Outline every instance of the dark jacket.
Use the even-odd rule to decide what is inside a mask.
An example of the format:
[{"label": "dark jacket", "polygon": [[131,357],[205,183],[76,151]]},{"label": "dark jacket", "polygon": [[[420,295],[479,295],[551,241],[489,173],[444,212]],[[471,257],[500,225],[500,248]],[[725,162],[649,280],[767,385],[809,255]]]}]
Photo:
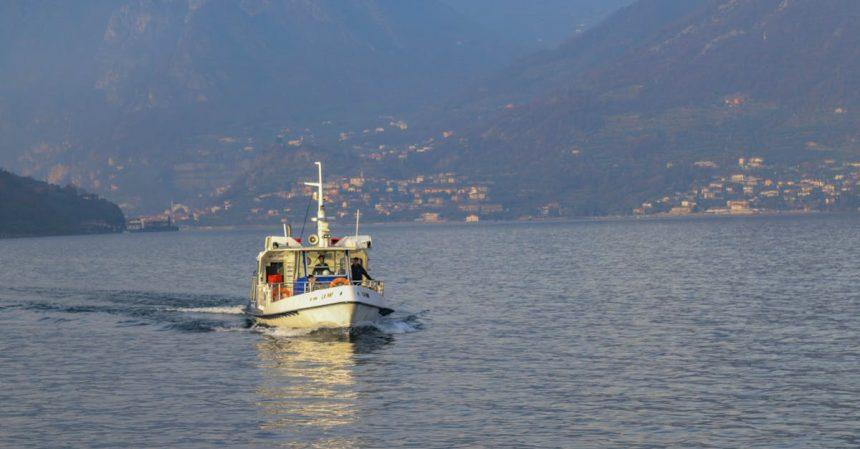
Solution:
[{"label": "dark jacket", "polygon": [[361,281],[365,278],[369,280],[373,280],[361,264],[352,264],[351,267],[351,275],[353,281]]}]

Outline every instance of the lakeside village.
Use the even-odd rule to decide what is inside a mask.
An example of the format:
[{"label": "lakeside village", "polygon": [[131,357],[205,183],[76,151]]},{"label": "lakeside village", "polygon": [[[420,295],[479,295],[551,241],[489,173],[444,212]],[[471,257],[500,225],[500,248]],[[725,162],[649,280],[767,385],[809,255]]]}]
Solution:
[{"label": "lakeside village", "polygon": [[[374,220],[391,220],[431,222],[454,221],[477,222],[482,218],[494,218],[505,212],[501,204],[489,202],[488,195],[489,185],[470,183],[463,177],[449,172],[429,175],[420,175],[407,179],[391,179],[360,176],[340,179],[333,183],[327,183],[325,193],[326,201],[334,205],[333,218],[340,221],[349,221],[357,209],[361,209],[363,215]],[[304,202],[314,194],[307,186],[296,186],[290,190],[259,195],[253,199],[259,206],[250,208],[249,212],[254,217],[270,219],[281,217],[285,218],[304,213],[304,207],[289,207],[281,209],[266,208],[262,205],[274,196],[289,202]]]},{"label": "lakeside village", "polygon": [[[391,179],[360,176],[354,177],[343,177],[334,182],[326,182],[324,194],[327,203],[332,205],[331,212],[333,220],[344,222],[354,220],[356,209],[360,209],[363,218],[372,221],[415,221],[429,223],[456,221],[475,223],[483,219],[501,218],[505,210],[500,203],[491,202],[488,197],[489,185],[469,182],[465,178],[449,172],[429,175],[419,175],[406,179]],[[242,214],[248,224],[269,223],[273,220],[290,221],[301,220],[305,213],[306,203],[316,195],[312,188],[297,183],[288,190],[265,193],[253,198],[250,204],[239,205],[230,200],[204,209],[194,209],[182,204],[175,204],[162,214],[148,217],[138,217],[133,220],[145,219],[150,222],[165,221],[169,215],[176,224],[191,224],[206,223],[207,217],[215,217],[232,212],[237,208],[245,209]]]},{"label": "lakeside village", "polygon": [[[720,215],[744,215],[779,212],[847,211],[860,210],[860,162],[840,162],[830,159],[793,166],[769,164],[761,157],[739,158],[737,165],[720,167],[716,162],[704,160],[693,163],[693,167],[704,174],[684,192],[677,192],[645,202],[631,211],[634,216],[707,214]],[[479,182],[455,173],[418,174],[405,179],[365,176],[344,177],[326,183],[325,195],[334,219],[343,222],[351,220],[357,208],[368,221],[466,222],[473,223],[483,220],[553,218],[564,216],[564,207],[555,201],[536,207],[531,215],[512,217],[507,207],[492,197],[492,184]],[[252,198],[230,199],[199,209],[177,204],[160,216],[142,217],[152,222],[173,217],[167,226],[219,223],[219,218],[230,215],[241,222],[255,224],[301,220],[305,213],[306,203],[313,193],[309,188],[296,183],[288,189],[258,194]],[[378,163],[406,159],[412,155],[433,151],[437,141],[432,137],[419,144],[391,146],[376,138],[389,130],[405,131],[408,127],[405,122],[387,116],[389,128],[366,129],[361,132],[341,132],[337,139],[342,143],[349,141],[362,158]],[[299,137],[291,138],[289,130],[285,129],[277,136],[276,145],[297,150],[316,142],[316,136],[308,129]],[[446,131],[436,138],[448,139],[453,137],[453,132]]]},{"label": "lakeside village", "polygon": [[[839,162],[828,159],[816,164],[809,163],[787,168],[781,168],[767,165],[762,157],[740,158],[735,169],[712,175],[709,181],[694,183],[688,191],[675,193],[656,200],[646,202],[632,211],[636,215],[674,215],[679,216],[693,214],[738,215],[784,212],[812,212],[860,210],[860,162]],[[711,161],[700,161],[693,164],[698,168],[718,171],[718,165]]]},{"label": "lakeside village", "polygon": [[[398,179],[360,175],[327,180],[324,194],[334,220],[346,222],[354,219],[356,209],[360,210],[363,221],[415,221],[428,223],[457,221],[475,223],[483,219],[502,219],[507,212],[500,203],[492,201],[489,195],[492,183],[481,183],[451,172],[430,174],[418,174],[408,178]],[[285,222],[299,220],[304,216],[307,202],[316,192],[296,181],[289,189],[261,193],[251,198],[226,199],[219,203],[203,208],[194,208],[177,203],[159,215],[136,217],[135,220],[164,221],[171,216],[176,224],[191,225],[218,223],[221,217],[230,216],[248,224],[271,223],[273,219]],[[384,163],[403,160],[414,154],[426,153],[433,150],[438,138],[447,139],[453,136],[453,131],[444,131],[436,138],[429,138],[417,144],[394,146],[383,143],[382,134],[393,130],[401,132],[408,130],[408,124],[387,115],[388,126],[341,132],[336,137],[340,145],[347,145],[368,163]],[[308,146],[333,145],[324,138],[320,139],[309,129],[293,132],[285,127],[277,136],[273,147],[283,151],[301,151]],[[243,150],[247,152],[251,147],[246,146]],[[230,144],[238,140],[230,138]],[[222,187],[216,194],[226,190]]]},{"label": "lakeside village", "polygon": [[[737,167],[721,171],[715,162],[699,161],[694,164],[697,168],[713,170],[710,178],[693,184],[688,191],[675,193],[647,202],[632,210],[634,216],[664,215],[679,216],[695,214],[726,215],[746,215],[783,212],[799,213],[860,210],[860,162],[838,162],[831,160],[785,168],[767,165],[761,157],[739,159]],[[325,198],[332,206],[333,219],[344,222],[354,219],[355,209],[361,209],[362,216],[372,221],[464,222],[475,223],[482,220],[506,218],[507,209],[489,196],[492,185],[470,182],[466,177],[450,173],[427,174],[405,179],[392,179],[360,176],[344,177],[326,184]],[[305,212],[305,204],[313,195],[312,189],[297,183],[291,189],[262,194],[253,198],[251,204],[242,206],[248,224],[301,219]],[[162,221],[169,215],[176,224],[204,224],[207,216],[219,216],[238,206],[229,200],[199,211],[177,203],[161,217]],[[523,219],[559,217],[562,213],[558,203],[550,203],[537,209],[535,216],[519,217]],[[156,221],[159,215],[148,219]]]}]

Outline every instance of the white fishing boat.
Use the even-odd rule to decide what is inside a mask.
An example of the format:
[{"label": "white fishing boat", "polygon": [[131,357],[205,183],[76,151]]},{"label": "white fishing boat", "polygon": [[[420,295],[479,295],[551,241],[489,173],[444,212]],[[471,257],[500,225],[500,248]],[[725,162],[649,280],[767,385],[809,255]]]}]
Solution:
[{"label": "white fishing boat", "polygon": [[358,214],[354,235],[338,238],[332,237],[325,214],[322,167],[317,161],[318,181],[304,183],[317,189],[316,233],[309,236],[305,245],[300,237],[292,237],[290,228],[284,225],[284,235],[266,237],[264,250],[257,255],[257,268],[252,285],[250,309],[256,320],[266,325],[299,328],[316,328],[349,327],[372,323],[393,312],[383,299],[384,283],[371,277],[367,272],[372,241],[369,235],[358,235]]}]

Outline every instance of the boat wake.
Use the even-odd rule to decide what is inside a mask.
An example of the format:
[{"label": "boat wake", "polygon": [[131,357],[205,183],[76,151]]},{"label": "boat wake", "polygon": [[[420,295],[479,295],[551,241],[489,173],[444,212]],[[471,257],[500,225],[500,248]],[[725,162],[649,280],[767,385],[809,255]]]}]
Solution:
[{"label": "boat wake", "polygon": [[294,328],[272,327],[265,326],[254,324],[247,329],[253,332],[272,337],[281,338],[291,338],[307,336],[313,333],[320,331],[324,329],[306,329]]},{"label": "boat wake", "polygon": [[419,331],[421,327],[417,324],[417,320],[412,321],[404,320],[395,320],[391,321],[385,321],[378,323],[374,323],[372,326],[381,332],[388,334],[405,334]]},{"label": "boat wake", "polygon": [[57,323],[86,319],[91,316],[114,316],[116,325],[122,327],[155,326],[161,329],[185,332],[253,332],[277,338],[344,336],[354,337],[364,335],[389,336],[397,334],[406,334],[419,331],[422,327],[418,314],[397,312],[375,323],[348,329],[297,329],[268,327],[258,324],[248,315],[242,298],[226,296],[132,291],[88,290],[33,288],[0,288],[0,314],[11,313],[37,314],[39,320],[50,320]]},{"label": "boat wake", "polygon": [[244,302],[242,298],[228,296],[130,291],[63,289],[34,288],[0,288],[0,314],[9,311],[38,315],[38,319],[51,319],[57,322],[91,319],[95,317],[113,317],[117,325],[123,327],[146,326],[157,326],[163,329],[190,332],[209,332],[224,329],[248,329],[252,324],[244,314],[244,306],[235,304]]},{"label": "boat wake", "polygon": [[277,338],[318,337],[357,337],[370,335],[387,336],[417,332],[422,329],[422,325],[417,314],[409,314],[400,316],[391,316],[378,322],[372,323],[351,328],[321,328],[317,329],[274,327],[258,324],[254,324],[247,329],[250,331]]},{"label": "boat wake", "polygon": [[246,314],[246,306],[242,305],[238,305],[234,306],[199,307],[179,308],[172,309],[179,312],[194,313],[214,314],[231,315],[242,315]]}]

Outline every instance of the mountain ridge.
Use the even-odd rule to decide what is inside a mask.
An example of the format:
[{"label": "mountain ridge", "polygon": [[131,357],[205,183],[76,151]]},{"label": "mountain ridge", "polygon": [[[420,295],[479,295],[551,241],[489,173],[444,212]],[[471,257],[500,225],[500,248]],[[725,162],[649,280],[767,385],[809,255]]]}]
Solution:
[{"label": "mountain ridge", "polygon": [[[824,7],[808,1],[752,0],[717,1],[643,0],[624,8],[598,26],[558,48],[526,60],[506,71],[501,80],[493,79],[457,109],[456,121],[471,125],[457,128],[461,139],[447,146],[442,158],[445,166],[461,166],[476,178],[495,178],[501,188],[498,194],[510,204],[521,204],[520,213],[535,209],[535,201],[560,202],[575,216],[627,213],[644,199],[687,185],[700,172],[691,165],[698,160],[712,160],[723,166],[752,153],[786,165],[823,157],[808,148],[831,148],[830,157],[857,158],[859,97],[853,87],[857,82],[842,75],[860,67],[854,44],[860,36],[850,24],[860,24],[860,3],[837,1]],[[814,51],[822,45],[829,50],[820,54]]]},{"label": "mountain ridge", "polygon": [[[80,45],[39,35],[38,28],[20,24],[54,24],[66,33],[81,26],[58,13],[15,0],[0,6],[0,20],[26,30],[0,42],[0,66],[15,68],[0,74],[0,115],[0,163],[56,183],[70,182],[117,200],[126,211],[156,211],[174,200],[202,210],[228,210],[241,222],[249,209],[277,215],[289,207],[269,201],[285,194],[285,179],[301,179],[303,166],[320,159],[341,180],[365,173],[389,199],[362,195],[361,206],[379,208],[382,219],[397,202],[413,178],[455,179],[459,187],[420,187],[448,195],[433,201],[464,201],[485,196],[487,205],[459,204],[460,213],[483,209],[505,217],[531,216],[549,206],[568,215],[627,214],[648,199],[683,189],[709,175],[702,167],[728,167],[751,154],[785,166],[857,157],[859,97],[856,78],[860,3],[839,0],[821,4],[806,0],[618,0],[622,8],[588,30],[570,29],[571,37],[559,46],[527,44],[540,49],[499,70],[504,59],[523,50],[497,35],[498,27],[526,24],[508,35],[533,40],[542,31],[528,18],[486,14],[487,0],[406,2],[392,0],[199,2],[195,1],[87,0],[78,12],[87,28]],[[523,6],[506,1],[497,3],[499,11],[523,11]],[[408,208],[411,218],[425,205],[416,197]],[[55,58],[43,67],[34,55],[42,52]],[[597,5],[593,1],[553,2],[548,5]],[[71,69],[67,76],[52,78],[49,72]]]},{"label": "mountain ridge", "polygon": [[[0,47],[0,138],[0,164],[59,184],[69,182],[120,199],[126,208],[156,209],[174,196],[197,197],[219,187],[224,171],[244,160],[248,139],[267,139],[285,128],[301,128],[325,121],[372,121],[381,114],[408,109],[504,61],[504,51],[468,19],[436,0],[408,4],[393,0],[353,0],[209,2],[205,1],[85,0],[73,8],[14,0],[0,5],[3,38]],[[218,142],[239,136],[247,142],[236,148]],[[190,175],[181,167],[201,163],[209,166]]]}]

